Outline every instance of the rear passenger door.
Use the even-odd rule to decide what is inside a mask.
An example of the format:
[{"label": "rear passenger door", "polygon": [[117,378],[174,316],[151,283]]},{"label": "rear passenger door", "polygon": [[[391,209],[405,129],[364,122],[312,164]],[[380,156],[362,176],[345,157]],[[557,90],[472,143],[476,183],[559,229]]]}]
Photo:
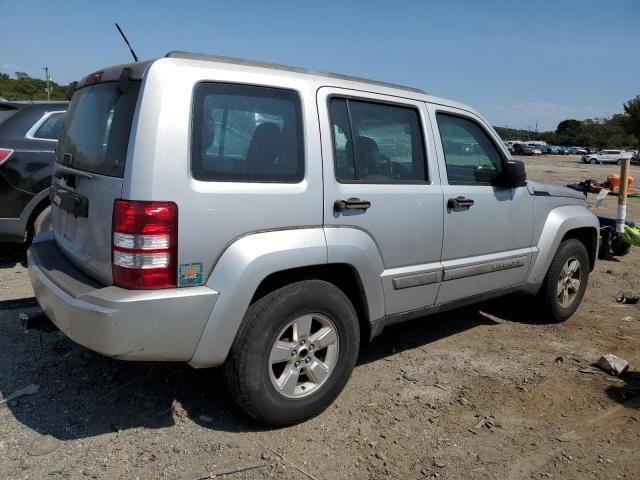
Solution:
[{"label": "rear passenger door", "polygon": [[437,295],[441,272],[440,258],[443,220],[442,195],[431,137],[424,103],[412,100],[334,88],[320,88],[317,99],[320,116],[324,183],[324,221],[329,247],[329,262],[332,257],[331,235],[339,235],[344,228],[353,228],[369,236],[376,245],[383,264],[381,275],[387,315],[432,305]]},{"label": "rear passenger door", "polygon": [[525,187],[509,188],[498,186],[496,182],[503,169],[509,154],[500,147],[500,139],[491,131],[480,117],[465,111],[443,106],[429,104],[429,110],[438,141],[437,148],[443,185],[444,201],[444,233],[442,254],[443,280],[437,300],[438,304],[469,297],[514,286],[524,282],[532,256],[533,210],[533,198]]}]

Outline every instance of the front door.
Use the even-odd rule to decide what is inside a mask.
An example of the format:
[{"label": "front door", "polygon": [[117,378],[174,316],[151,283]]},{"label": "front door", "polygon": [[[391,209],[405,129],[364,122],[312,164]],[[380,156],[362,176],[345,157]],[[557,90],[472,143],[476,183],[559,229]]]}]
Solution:
[{"label": "front door", "polygon": [[[318,97],[322,141],[324,188],[324,223],[327,236],[343,234],[349,228],[367,236],[375,246],[382,263],[380,278],[383,288],[387,315],[416,309],[434,304],[437,295],[441,274],[440,258],[443,226],[442,191],[440,186],[435,153],[426,108],[423,102],[356,91],[326,87],[319,90]],[[329,241],[329,261],[332,262],[332,245]]]},{"label": "front door", "polygon": [[437,150],[441,168],[444,199],[444,237],[442,254],[443,280],[437,300],[438,304],[469,297],[514,286],[524,282],[531,261],[534,212],[533,198],[525,187],[509,188],[494,186],[509,157],[499,138],[487,127],[480,117],[466,111],[435,105],[428,106],[437,139]]}]

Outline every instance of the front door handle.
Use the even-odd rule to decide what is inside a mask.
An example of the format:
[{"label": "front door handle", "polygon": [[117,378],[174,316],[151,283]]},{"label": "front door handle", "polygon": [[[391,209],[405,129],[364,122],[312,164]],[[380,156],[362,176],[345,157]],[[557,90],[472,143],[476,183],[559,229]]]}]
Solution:
[{"label": "front door handle", "polygon": [[346,200],[336,200],[334,203],[334,211],[339,212],[350,210],[365,210],[371,207],[371,202],[357,198],[350,198]]},{"label": "front door handle", "polygon": [[447,207],[451,209],[455,209],[462,208],[467,209],[474,205],[474,201],[463,196],[459,196],[455,198],[449,198],[447,203]]}]

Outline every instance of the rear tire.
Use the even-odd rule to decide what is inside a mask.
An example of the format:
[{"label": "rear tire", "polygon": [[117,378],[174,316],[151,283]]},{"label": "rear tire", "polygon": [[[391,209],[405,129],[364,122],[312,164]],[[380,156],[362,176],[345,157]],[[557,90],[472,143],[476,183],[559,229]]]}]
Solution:
[{"label": "rear tire", "polygon": [[538,294],[538,301],[543,313],[547,315],[552,322],[561,322],[569,318],[576,311],[580,304],[587,287],[590,268],[589,255],[583,243],[575,239],[568,239],[561,243],[551,263],[542,286]]},{"label": "rear tire", "polygon": [[224,367],[225,382],[232,397],[238,405],[259,422],[275,426],[291,425],[319,414],[335,400],[346,384],[356,363],[360,341],[358,323],[355,309],[345,294],[331,283],[318,280],[308,280],[294,283],[278,289],[258,300],[248,308]]}]

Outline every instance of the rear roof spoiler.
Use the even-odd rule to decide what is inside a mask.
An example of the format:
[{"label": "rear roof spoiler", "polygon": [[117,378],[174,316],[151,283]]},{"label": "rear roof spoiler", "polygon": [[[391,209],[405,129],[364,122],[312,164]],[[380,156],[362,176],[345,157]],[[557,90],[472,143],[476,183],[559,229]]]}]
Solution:
[{"label": "rear roof spoiler", "polygon": [[125,68],[129,68],[129,80],[141,80],[148,68],[154,60],[150,60],[148,61],[110,66],[93,72],[86,76],[77,84],[76,89],[79,89],[88,85],[104,82],[119,82],[122,72]]}]

